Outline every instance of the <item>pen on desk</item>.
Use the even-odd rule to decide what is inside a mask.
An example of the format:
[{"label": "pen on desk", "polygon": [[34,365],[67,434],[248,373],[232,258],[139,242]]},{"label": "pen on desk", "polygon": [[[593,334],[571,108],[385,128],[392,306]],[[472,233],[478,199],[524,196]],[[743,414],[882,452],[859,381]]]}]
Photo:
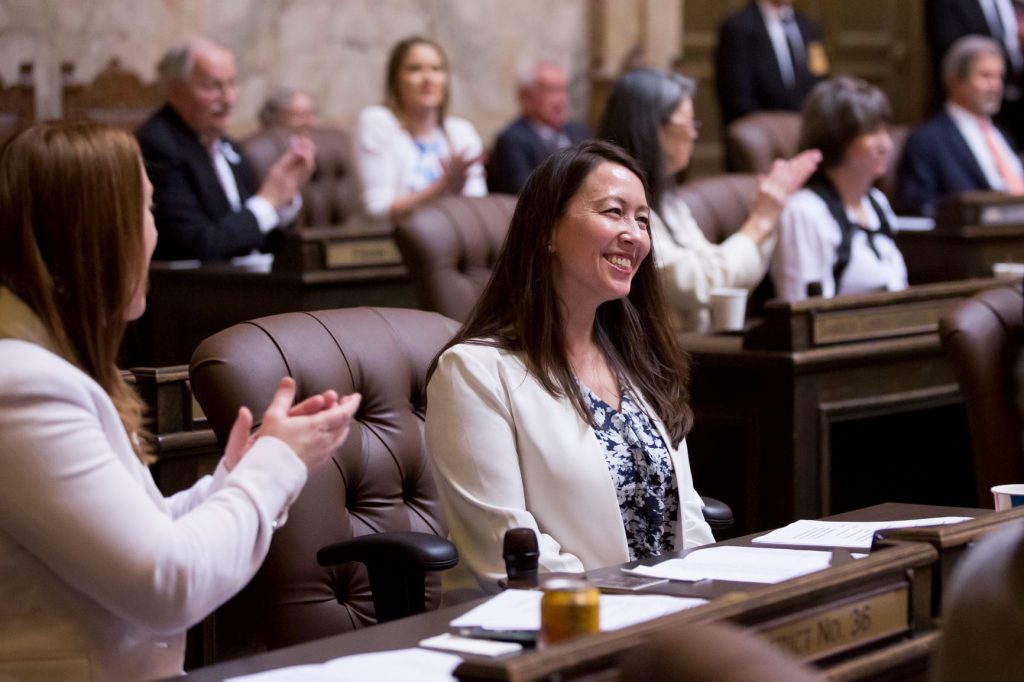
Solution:
[{"label": "pen on desk", "polygon": [[534,630],[497,630],[478,627],[462,627],[455,629],[455,634],[464,637],[496,641],[502,641],[513,642],[530,645],[534,644],[537,638],[538,632]]}]

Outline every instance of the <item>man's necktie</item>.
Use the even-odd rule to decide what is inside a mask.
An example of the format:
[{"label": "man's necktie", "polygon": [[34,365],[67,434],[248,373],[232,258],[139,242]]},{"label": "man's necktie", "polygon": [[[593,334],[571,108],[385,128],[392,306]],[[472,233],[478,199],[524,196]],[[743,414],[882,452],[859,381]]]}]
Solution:
[{"label": "man's necktie", "polygon": [[979,118],[979,123],[987,145],[994,159],[998,173],[1003,178],[1009,193],[1016,195],[1024,195],[1024,181],[1018,171],[1010,162],[996,138],[996,133],[992,124],[987,118]]},{"label": "man's necktie", "polygon": [[799,80],[801,74],[806,73],[807,68],[805,48],[801,34],[794,15],[792,11],[783,14],[781,18],[781,24],[785,35],[791,58],[793,68],[794,82]]}]

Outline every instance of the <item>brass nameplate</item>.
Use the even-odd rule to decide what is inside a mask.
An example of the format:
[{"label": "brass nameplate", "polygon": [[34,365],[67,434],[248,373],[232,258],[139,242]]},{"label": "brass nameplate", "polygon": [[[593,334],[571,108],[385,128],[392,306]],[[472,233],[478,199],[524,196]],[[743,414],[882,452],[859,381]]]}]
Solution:
[{"label": "brass nameplate", "polygon": [[392,239],[388,238],[330,242],[326,246],[326,268],[365,266],[392,265],[401,263],[401,255]]},{"label": "brass nameplate", "polygon": [[987,206],[981,208],[978,223],[984,226],[995,225],[1019,224],[1024,223],[1024,203],[1008,203],[1003,205]]},{"label": "brass nameplate", "polygon": [[956,298],[903,304],[897,306],[816,313],[813,317],[812,336],[814,344],[828,344],[877,339],[913,334],[931,333],[937,330],[939,320]]},{"label": "brass nameplate", "polygon": [[902,633],[909,629],[908,604],[909,590],[905,585],[866,597],[855,597],[836,604],[829,604],[813,611],[776,621],[756,630],[776,646],[799,657],[810,660],[816,660],[845,651],[866,643]]}]

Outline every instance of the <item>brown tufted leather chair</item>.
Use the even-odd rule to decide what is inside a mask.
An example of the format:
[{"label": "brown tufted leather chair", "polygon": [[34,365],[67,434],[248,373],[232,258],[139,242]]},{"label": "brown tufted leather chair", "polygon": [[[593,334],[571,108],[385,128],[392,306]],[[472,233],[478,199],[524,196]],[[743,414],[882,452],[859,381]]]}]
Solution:
[{"label": "brown tufted leather chair", "polygon": [[756,177],[751,174],[724,174],[690,181],[678,187],[675,191],[691,211],[696,222],[711,243],[720,243],[739,229],[748,217],[756,191]]},{"label": "brown tufted leather chair", "polygon": [[414,211],[397,222],[395,240],[416,290],[420,308],[438,312],[452,319],[464,322],[490,277],[492,266],[504,240],[516,203],[516,196],[496,194],[485,197],[446,196]]},{"label": "brown tufted leather chair", "polygon": [[[309,130],[309,135],[316,146],[316,167],[310,180],[302,189],[303,207],[297,222],[298,227],[327,227],[341,225],[359,209],[359,194],[358,181],[355,173],[350,136],[343,130],[327,127],[317,127]],[[284,128],[271,128],[257,132],[241,142],[242,151],[260,178],[265,177],[269,169],[287,148],[288,142],[294,132]]]},{"label": "brown tufted leather chair", "polygon": [[728,125],[725,133],[728,170],[732,172],[761,174],[768,171],[773,161],[778,158],[788,158],[797,152],[801,121],[801,116],[798,112],[780,111],[763,111],[749,114],[734,121]]},{"label": "brown tufted leather chair", "polygon": [[969,425],[976,476],[977,506],[993,507],[993,500],[989,489],[994,485],[1024,481],[1024,445],[1021,440],[1024,422],[1024,303],[1020,282],[983,291],[950,311],[940,320],[940,335],[963,393]]},{"label": "brown tufted leather chair", "polygon": [[[353,308],[270,316],[235,325],[205,340],[194,352],[190,369],[192,388],[221,443],[225,442],[239,406],[245,405],[261,416],[282,376],[291,375],[298,385],[297,399],[332,388],[343,394],[358,391],[364,396],[350,435],[328,465],[312,472],[285,525],[276,531],[265,563],[249,586],[215,614],[216,660],[297,643],[374,624],[380,597],[402,596],[377,590],[363,564],[351,563],[328,567],[318,566],[317,553],[326,545],[351,538],[357,544],[355,557],[342,547],[329,550],[341,558],[405,568],[416,555],[379,555],[378,535],[386,531],[417,531],[417,538],[451,547],[424,450],[423,429],[426,371],[431,360],[458,328],[454,322],[434,313],[404,309]],[[441,599],[439,574],[431,573],[426,580],[426,607],[437,608]],[[424,594],[424,582],[420,577],[419,596]]]}]

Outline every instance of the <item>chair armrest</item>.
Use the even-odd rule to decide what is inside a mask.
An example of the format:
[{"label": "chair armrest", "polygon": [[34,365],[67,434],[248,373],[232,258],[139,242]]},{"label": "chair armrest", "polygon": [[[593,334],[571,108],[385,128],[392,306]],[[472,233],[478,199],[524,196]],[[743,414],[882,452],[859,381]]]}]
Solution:
[{"label": "chair armrest", "polygon": [[723,502],[714,498],[701,496],[704,504],[703,513],[704,518],[711,528],[714,533],[725,530],[732,526],[734,522],[734,516],[730,507]]},{"label": "chair armrest", "polygon": [[454,567],[458,562],[458,553],[456,547],[446,539],[429,533],[405,531],[394,531],[364,535],[321,548],[317,553],[317,561],[322,566],[330,566],[353,561],[368,564],[399,562],[413,565],[422,571],[439,571]]},{"label": "chair armrest", "polygon": [[446,539],[429,533],[401,531],[364,535],[321,548],[317,553],[317,562],[324,567],[354,561],[366,565],[378,623],[424,612],[426,608],[426,573],[453,568],[458,562],[457,548]]}]

